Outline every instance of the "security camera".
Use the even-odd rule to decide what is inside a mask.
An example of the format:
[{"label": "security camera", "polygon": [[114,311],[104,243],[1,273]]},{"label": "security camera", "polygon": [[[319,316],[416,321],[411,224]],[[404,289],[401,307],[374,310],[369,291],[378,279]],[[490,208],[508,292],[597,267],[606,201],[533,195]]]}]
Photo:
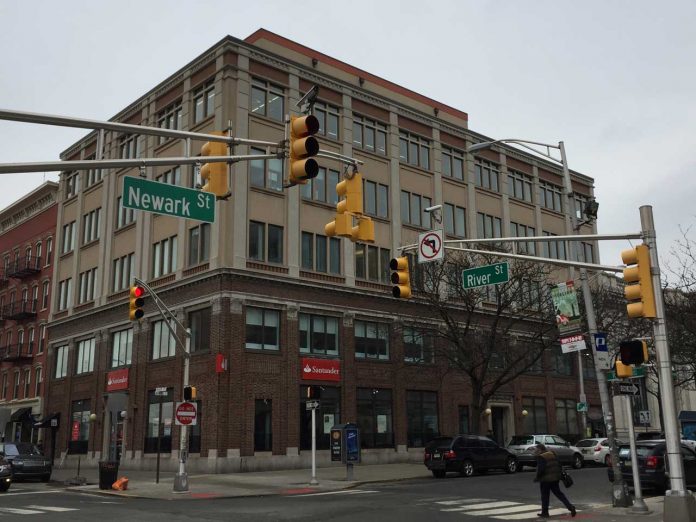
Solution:
[{"label": "security camera", "polygon": [[428,207],[424,209],[426,213],[427,212],[432,212],[438,210],[442,208],[442,205],[436,205],[434,206]]}]

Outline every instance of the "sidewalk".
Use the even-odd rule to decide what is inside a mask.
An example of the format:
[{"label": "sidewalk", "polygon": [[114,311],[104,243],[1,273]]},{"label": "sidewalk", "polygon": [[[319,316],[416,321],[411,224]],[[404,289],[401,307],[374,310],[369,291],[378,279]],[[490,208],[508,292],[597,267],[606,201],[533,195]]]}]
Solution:
[{"label": "sidewalk", "polygon": [[[334,466],[317,469],[318,486],[309,485],[311,474],[309,469],[223,474],[189,474],[189,492],[173,493],[174,473],[161,471],[159,484],[155,483],[155,471],[125,471],[118,476],[128,476],[129,482],[127,491],[100,490],[98,486],[98,470],[91,468],[81,470],[81,476],[87,480],[87,484],[82,486],[66,486],[67,490],[100,495],[168,500],[223,498],[277,495],[290,495],[348,489],[367,483],[384,482],[431,477],[430,472],[421,464],[355,465],[353,481],[346,481],[346,466]],[[582,507],[575,520],[606,522],[616,521],[657,522],[662,520],[664,498],[659,496],[644,499],[650,510],[648,515],[632,513],[630,508],[614,508],[609,504],[598,504]],[[52,477],[53,485],[60,488],[77,474],[74,469],[54,469]]]}]

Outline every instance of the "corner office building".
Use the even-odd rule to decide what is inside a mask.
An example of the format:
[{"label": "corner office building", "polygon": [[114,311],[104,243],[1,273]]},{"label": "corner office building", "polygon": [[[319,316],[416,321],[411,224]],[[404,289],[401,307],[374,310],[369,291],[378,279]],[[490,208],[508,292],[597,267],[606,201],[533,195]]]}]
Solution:
[{"label": "corner office building", "polygon": [[[128,322],[127,294],[134,275],[147,280],[193,332],[190,382],[197,387],[200,420],[191,433],[189,471],[223,472],[309,465],[310,415],[304,408],[305,386],[322,385],[317,446],[328,449],[328,429],[337,422],[359,422],[365,462],[421,460],[423,443],[433,435],[467,431],[470,392],[463,378],[448,374],[445,362],[429,356],[427,346],[404,343],[400,327],[428,313],[414,300],[407,302],[392,299],[387,262],[400,245],[414,243],[419,233],[432,227],[426,207],[442,203],[446,231],[449,238],[566,233],[569,225],[561,211],[562,179],[560,167],[508,148],[481,151],[477,156],[464,154],[465,147],[486,138],[468,131],[467,114],[267,31],[259,30],[243,41],[228,36],[116,115],[114,121],[202,132],[225,129],[230,121],[235,136],[277,142],[283,139],[283,117],[313,84],[321,86],[314,112],[321,122],[320,147],[362,160],[365,180],[365,210],[375,221],[376,243],[366,245],[324,236],[324,225],[335,216],[335,187],[343,166],[321,157],[321,174],[305,186],[282,190],[284,167],[282,160],[245,161],[231,166],[231,199],[217,202],[214,225],[122,208],[123,176],[138,176],[139,169],[63,172],[60,182],[53,312],[51,316],[47,415],[59,413],[64,420],[56,433],[56,457],[65,452],[87,454],[89,462],[120,458],[122,468],[154,469],[159,432],[165,469],[173,470],[178,460],[179,429],[173,423],[173,403],[181,399],[183,363],[168,332],[150,303],[141,322]],[[501,441],[516,433],[546,431],[578,436],[579,428],[575,413],[578,390],[575,356],[550,355],[538,372],[519,379],[491,400],[490,428]],[[103,150],[97,152],[95,131],[63,152],[63,159],[185,156],[185,142],[106,132]],[[192,166],[146,168],[147,178],[191,188],[196,184]],[[574,205],[593,196],[593,179],[573,172]],[[563,258],[565,250],[549,244],[544,255]],[[234,154],[265,153],[256,147],[237,146]],[[589,403],[599,405],[595,387],[587,383]],[[228,361],[227,369],[215,367],[218,354]],[[594,245],[585,243],[582,250],[591,259]],[[320,463],[329,461],[328,451],[319,451]],[[167,388],[166,397],[155,396],[155,388]],[[602,418],[593,406],[589,418]],[[193,143],[197,154],[203,142]]]}]

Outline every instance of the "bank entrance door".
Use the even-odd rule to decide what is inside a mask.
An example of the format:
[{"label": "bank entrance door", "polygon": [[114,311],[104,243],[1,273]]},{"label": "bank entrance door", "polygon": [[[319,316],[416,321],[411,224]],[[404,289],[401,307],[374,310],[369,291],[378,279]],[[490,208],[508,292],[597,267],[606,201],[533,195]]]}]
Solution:
[{"label": "bank entrance door", "polygon": [[506,415],[508,407],[494,407],[491,408],[492,436],[490,437],[501,446],[505,446],[508,434],[507,435]]}]

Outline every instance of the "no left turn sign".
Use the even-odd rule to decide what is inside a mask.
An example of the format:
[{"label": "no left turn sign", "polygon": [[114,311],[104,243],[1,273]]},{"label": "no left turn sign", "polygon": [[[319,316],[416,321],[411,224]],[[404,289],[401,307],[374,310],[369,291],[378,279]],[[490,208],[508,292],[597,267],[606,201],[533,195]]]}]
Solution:
[{"label": "no left turn sign", "polygon": [[443,240],[443,230],[433,230],[419,235],[418,262],[423,263],[435,261],[443,259],[444,255]]}]

